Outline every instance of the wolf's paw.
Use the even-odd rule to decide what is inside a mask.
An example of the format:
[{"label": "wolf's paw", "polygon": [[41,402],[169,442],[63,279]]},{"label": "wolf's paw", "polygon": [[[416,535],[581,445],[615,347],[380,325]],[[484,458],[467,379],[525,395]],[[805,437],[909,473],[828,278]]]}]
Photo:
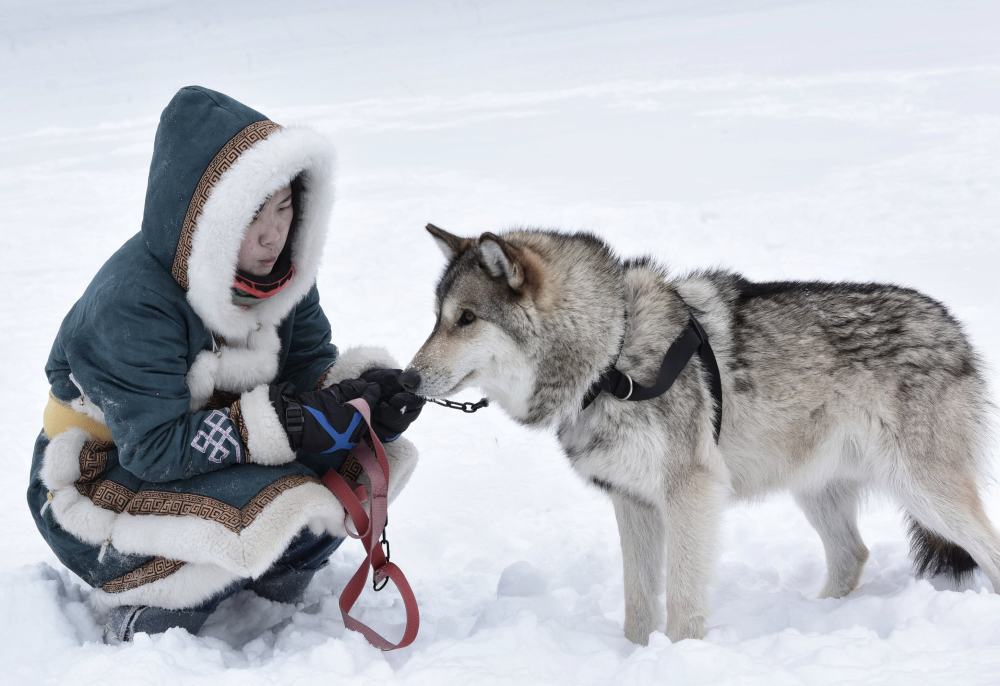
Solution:
[{"label": "wolf's paw", "polygon": [[624,633],[627,640],[637,645],[644,646],[648,645],[649,641],[649,637],[653,630],[651,627],[647,628],[636,626],[632,626],[626,625]]},{"label": "wolf's paw", "polygon": [[855,588],[857,584],[831,581],[824,586],[819,595],[819,599],[840,599],[850,594]]},{"label": "wolf's paw", "polygon": [[857,588],[865,564],[869,556],[867,548],[862,545],[859,549],[849,552],[842,552],[838,558],[834,558],[834,563],[829,565],[827,579],[820,595],[821,599],[840,598],[848,595]]},{"label": "wolf's paw", "polygon": [[673,642],[689,639],[700,639],[704,638],[705,632],[705,618],[702,616],[693,616],[685,618],[679,618],[675,621],[668,618],[667,632],[667,636]]},{"label": "wolf's paw", "polygon": [[629,641],[638,645],[648,645],[650,634],[662,627],[662,611],[658,611],[656,605],[649,601],[649,597],[642,596],[640,602],[626,603],[626,609],[624,627],[625,636]]}]

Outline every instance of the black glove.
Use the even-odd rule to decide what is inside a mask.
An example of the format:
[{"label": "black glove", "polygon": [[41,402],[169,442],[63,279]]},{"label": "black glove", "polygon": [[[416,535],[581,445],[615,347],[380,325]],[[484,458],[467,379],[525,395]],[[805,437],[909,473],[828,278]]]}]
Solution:
[{"label": "black glove", "polygon": [[366,429],[361,413],[346,402],[361,397],[371,406],[377,405],[381,394],[378,384],[359,379],[349,379],[318,391],[295,393],[289,384],[271,386],[270,399],[294,450],[314,454],[328,454],[351,449],[357,444]]},{"label": "black glove", "polygon": [[402,434],[419,415],[426,402],[424,398],[404,389],[400,379],[403,370],[395,369],[371,369],[362,373],[361,379],[378,384],[382,392],[378,405],[372,405],[372,423],[377,436],[384,441],[392,441]]}]

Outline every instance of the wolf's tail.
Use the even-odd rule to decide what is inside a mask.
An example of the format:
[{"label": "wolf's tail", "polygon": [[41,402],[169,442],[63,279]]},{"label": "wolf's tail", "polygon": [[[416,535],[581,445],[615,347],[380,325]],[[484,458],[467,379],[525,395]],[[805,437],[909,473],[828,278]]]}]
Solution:
[{"label": "wolf's tail", "polygon": [[907,513],[909,539],[915,575],[919,578],[943,575],[951,577],[957,584],[971,575],[978,565],[966,550],[924,527],[911,515]]}]

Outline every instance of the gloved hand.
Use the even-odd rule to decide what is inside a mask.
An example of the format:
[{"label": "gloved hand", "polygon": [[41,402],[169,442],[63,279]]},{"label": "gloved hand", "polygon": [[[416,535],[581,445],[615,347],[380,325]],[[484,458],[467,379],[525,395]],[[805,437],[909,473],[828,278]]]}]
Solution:
[{"label": "gloved hand", "polygon": [[424,398],[404,389],[400,381],[401,369],[381,369],[377,368],[362,372],[361,379],[378,384],[381,389],[381,396],[377,405],[372,405],[372,423],[377,436],[383,441],[392,441],[402,434],[419,415],[426,402]]},{"label": "gloved hand", "polygon": [[287,384],[270,386],[270,399],[283,426],[293,450],[316,454],[328,454],[351,449],[357,444],[366,429],[361,413],[346,402],[361,397],[372,407],[378,406],[381,391],[378,384],[359,379],[349,379],[317,391],[297,393]]}]

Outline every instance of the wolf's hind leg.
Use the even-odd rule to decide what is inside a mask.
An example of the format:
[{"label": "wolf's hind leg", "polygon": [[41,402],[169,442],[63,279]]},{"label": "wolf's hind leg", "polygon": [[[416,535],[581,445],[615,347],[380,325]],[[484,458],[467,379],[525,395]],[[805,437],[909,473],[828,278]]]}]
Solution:
[{"label": "wolf's hind leg", "polygon": [[725,495],[725,488],[712,473],[702,467],[693,467],[667,494],[664,511],[666,556],[667,635],[672,641],[704,637],[708,589],[713,570],[717,535],[721,510]]},{"label": "wolf's hind leg", "polygon": [[827,564],[827,579],[819,597],[826,598],[840,598],[850,593],[856,587],[869,553],[857,529],[857,511],[860,488],[857,482],[840,480],[830,482],[818,491],[799,492],[795,494],[796,501],[812,526],[816,529],[824,546]]},{"label": "wolf's hind leg", "polygon": [[625,603],[625,637],[634,643],[646,645],[650,634],[660,626],[661,618],[658,597],[663,575],[663,529],[662,514],[658,508],[614,490],[611,495],[619,529],[623,560]]}]

